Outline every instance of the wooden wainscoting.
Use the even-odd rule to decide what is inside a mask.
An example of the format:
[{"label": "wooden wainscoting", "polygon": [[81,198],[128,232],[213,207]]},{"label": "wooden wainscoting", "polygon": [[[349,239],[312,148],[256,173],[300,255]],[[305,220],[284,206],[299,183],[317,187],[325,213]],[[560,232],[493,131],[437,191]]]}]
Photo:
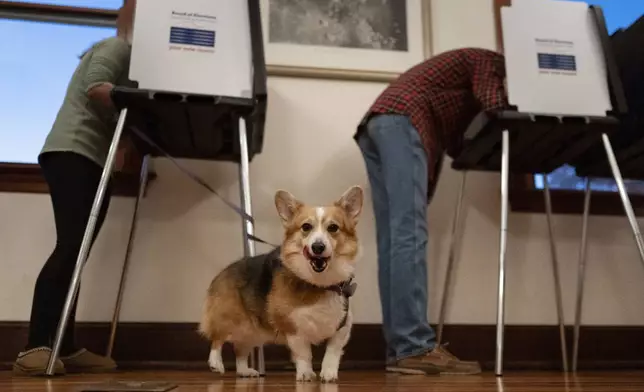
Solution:
[{"label": "wooden wainscoting", "polygon": [[[117,334],[114,357],[123,369],[206,369],[209,350],[209,344],[196,333],[197,325],[192,323],[121,323]],[[644,365],[644,327],[582,327],[579,369],[642,369]],[[506,326],[505,368],[509,370],[560,370],[561,366],[558,326]],[[495,325],[448,325],[445,330],[445,337],[451,351],[462,358],[477,360],[488,370],[493,368],[495,353]],[[380,325],[370,324],[356,324],[344,357],[343,365],[345,369],[383,369],[385,347]],[[0,368],[8,369],[26,341],[28,325],[24,322],[0,322]],[[77,328],[77,338],[79,345],[104,354],[109,335],[109,323],[78,323]],[[265,347],[266,369],[275,370],[292,369],[288,352],[284,347]],[[232,350],[227,346],[224,355],[225,360],[231,368],[234,362]],[[319,366],[323,353],[322,347],[314,349],[314,358]],[[569,354],[572,346],[572,328],[568,327],[568,334]]]}]

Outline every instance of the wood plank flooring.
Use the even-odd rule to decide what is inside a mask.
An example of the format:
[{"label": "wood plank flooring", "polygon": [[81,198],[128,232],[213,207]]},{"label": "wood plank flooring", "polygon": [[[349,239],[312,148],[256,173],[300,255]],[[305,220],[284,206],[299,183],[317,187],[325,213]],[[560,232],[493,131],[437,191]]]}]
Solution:
[{"label": "wood plank flooring", "polygon": [[282,392],[290,391],[301,392],[399,392],[560,392],[644,392],[644,372],[616,372],[588,373],[565,377],[560,373],[508,373],[502,378],[497,379],[493,374],[463,377],[449,376],[437,376],[429,377],[396,375],[377,372],[344,372],[340,374],[341,379],[338,384],[305,383],[296,383],[292,373],[271,373],[261,379],[236,379],[232,373],[221,377],[208,372],[188,371],[169,371],[151,372],[126,372],[109,375],[69,375],[52,379],[16,377],[9,372],[0,372],[0,392],[79,392],[86,386],[111,380],[128,381],[167,381],[177,384],[176,392]]}]

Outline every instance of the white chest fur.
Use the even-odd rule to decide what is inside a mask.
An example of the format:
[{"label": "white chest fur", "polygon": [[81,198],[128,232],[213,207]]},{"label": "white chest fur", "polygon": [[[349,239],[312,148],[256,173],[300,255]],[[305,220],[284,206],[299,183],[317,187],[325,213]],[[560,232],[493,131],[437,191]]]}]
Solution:
[{"label": "white chest fur", "polygon": [[333,292],[329,292],[319,301],[312,305],[300,307],[295,310],[289,315],[296,328],[297,335],[305,339],[313,344],[318,344],[325,340],[330,338],[336,333],[341,322],[345,316],[345,298]]}]

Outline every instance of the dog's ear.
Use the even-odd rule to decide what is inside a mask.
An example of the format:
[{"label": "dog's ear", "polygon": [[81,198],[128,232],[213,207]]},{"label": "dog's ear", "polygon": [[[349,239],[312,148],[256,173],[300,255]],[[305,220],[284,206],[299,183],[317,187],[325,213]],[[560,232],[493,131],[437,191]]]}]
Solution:
[{"label": "dog's ear", "polygon": [[360,215],[362,210],[364,198],[364,194],[363,189],[359,186],[353,186],[346,191],[336,203],[340,208],[342,208],[349,217],[354,223],[357,223],[359,215]]},{"label": "dog's ear", "polygon": [[287,223],[293,218],[297,211],[301,208],[303,204],[299,201],[290,193],[284,190],[278,190],[275,195],[275,205],[278,213],[283,222],[283,223]]}]

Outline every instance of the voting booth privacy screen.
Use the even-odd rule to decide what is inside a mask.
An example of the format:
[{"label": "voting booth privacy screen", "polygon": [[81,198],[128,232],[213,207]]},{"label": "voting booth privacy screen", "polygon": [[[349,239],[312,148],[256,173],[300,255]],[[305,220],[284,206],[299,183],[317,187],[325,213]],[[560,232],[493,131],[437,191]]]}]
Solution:
[{"label": "voting booth privacy screen", "polygon": [[241,0],[137,0],[129,78],[139,83],[139,88],[144,89],[182,93],[224,96],[238,98],[252,98],[253,87],[252,51],[248,2]]},{"label": "voting booth privacy screen", "polygon": [[552,0],[514,0],[512,7],[503,7],[501,11],[509,100],[520,112],[544,115],[583,116],[592,116],[603,117],[612,109],[604,56],[597,26],[588,3]]}]

